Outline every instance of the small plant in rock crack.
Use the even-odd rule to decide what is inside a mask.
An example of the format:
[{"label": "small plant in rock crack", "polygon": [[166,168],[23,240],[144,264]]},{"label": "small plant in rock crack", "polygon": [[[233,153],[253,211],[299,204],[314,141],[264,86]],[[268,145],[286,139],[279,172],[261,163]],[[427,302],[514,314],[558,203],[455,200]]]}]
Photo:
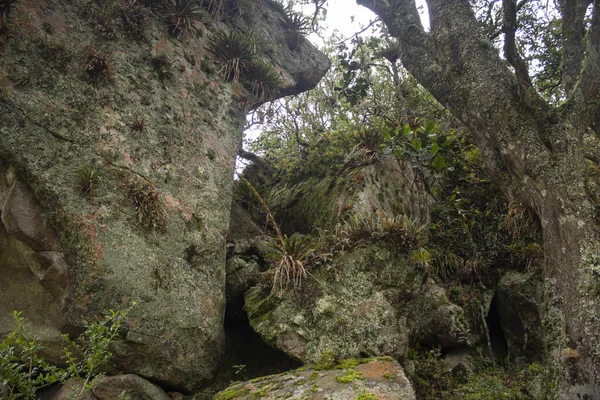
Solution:
[{"label": "small plant in rock crack", "polygon": [[291,50],[294,50],[298,48],[301,38],[310,32],[311,26],[310,20],[305,17],[286,8],[284,14],[281,19],[281,24],[286,32],[288,45]]},{"label": "small plant in rock crack", "polygon": [[122,23],[126,31],[130,33],[134,37],[139,39],[143,37],[144,30],[147,24],[147,22],[151,14],[151,10],[142,4],[137,0],[129,0],[122,5],[120,10]]},{"label": "small plant in rock crack", "polygon": [[136,136],[139,136],[145,133],[147,133],[147,128],[146,123],[144,119],[138,119],[136,118],[133,122],[130,127],[132,134]]},{"label": "small plant in rock crack", "polygon": [[228,33],[222,32],[217,33],[212,39],[210,43],[210,49],[216,57],[221,66],[220,71],[226,80],[236,82],[242,77],[246,77],[252,62],[255,61],[256,52],[254,40],[251,34],[245,34],[232,31]]},{"label": "small plant in rock crack", "polygon": [[86,54],[84,71],[85,71],[92,82],[96,83],[107,82],[111,82],[115,73],[113,61],[113,55],[109,55],[101,52],[89,45],[85,47],[85,54]]},{"label": "small plant in rock crack", "polygon": [[200,7],[197,0],[164,0],[158,7],[160,14],[162,14],[166,20],[170,33],[174,36],[178,38],[185,32],[192,32],[196,31],[195,23],[206,20],[207,16],[206,12]]},{"label": "small plant in rock crack", "polygon": [[152,58],[152,66],[160,81],[164,81],[172,77],[172,73],[171,62],[166,54],[162,54]]},{"label": "small plant in rock crack", "polygon": [[295,233],[290,236],[285,235],[274,238],[277,239],[269,244],[269,248],[271,251],[267,256],[273,264],[274,274],[272,292],[277,293],[283,293],[287,291],[295,291],[301,288],[302,280],[308,275],[307,263],[314,252],[315,246],[310,237]]},{"label": "small plant in rock crack", "polygon": [[166,225],[166,206],[163,198],[156,187],[150,183],[139,179],[134,179],[129,182],[129,191],[134,203],[136,210],[138,222],[145,228],[150,231],[158,230],[163,231]]},{"label": "small plant in rock crack", "polygon": [[268,256],[272,265],[273,281],[271,292],[275,294],[281,294],[290,291],[295,291],[301,288],[302,281],[309,273],[306,264],[309,259],[314,253],[314,244],[309,236],[305,236],[295,233],[289,237],[282,233],[269,208],[256,189],[245,178],[241,178],[240,182],[248,187],[266,212],[269,221],[276,233],[272,241],[269,245],[271,252]]},{"label": "small plant in rock crack", "polygon": [[80,194],[86,197],[91,197],[101,181],[101,173],[94,168],[86,166],[82,166],[76,171],[75,176],[75,183],[78,190]]},{"label": "small plant in rock crack", "polygon": [[268,100],[273,99],[282,85],[282,82],[279,76],[271,65],[261,60],[257,59],[251,63],[246,78],[249,88],[253,94],[259,101]]}]

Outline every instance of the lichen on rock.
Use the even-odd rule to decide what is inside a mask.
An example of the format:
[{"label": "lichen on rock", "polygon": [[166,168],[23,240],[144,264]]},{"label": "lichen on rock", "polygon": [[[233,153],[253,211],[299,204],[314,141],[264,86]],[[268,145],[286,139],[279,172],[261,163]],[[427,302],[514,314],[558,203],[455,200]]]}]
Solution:
[{"label": "lichen on rock", "polygon": [[[218,21],[193,21],[193,29],[174,35],[161,16],[149,16],[132,33],[129,19],[123,17],[125,2],[88,0],[69,4],[47,0],[36,2],[18,1],[9,21],[14,33],[0,49],[0,155],[3,171],[10,167],[13,178],[27,186],[45,217],[38,227],[49,226],[55,234],[52,248],[37,248],[10,214],[18,205],[3,208],[0,241],[3,267],[27,272],[15,286],[7,274],[2,274],[1,286],[11,287],[13,300],[0,304],[0,335],[13,329],[4,319],[15,308],[24,309],[24,317],[36,320],[32,327],[49,344],[61,332],[78,333],[85,320],[94,320],[108,309],[127,308],[133,300],[138,303],[130,315],[126,340],[113,351],[119,368],[190,392],[212,378],[221,358],[225,301],[225,256],[235,156],[239,147],[247,109],[261,102],[246,89],[219,76],[207,42],[216,30],[271,26],[272,39],[277,38],[278,25],[271,25],[278,11],[269,1],[254,1],[237,28]],[[326,57],[306,42],[294,51],[275,39],[267,44],[277,49],[266,57],[285,78],[278,96],[296,93],[314,86],[330,65]],[[98,171],[93,190],[83,190],[76,171]],[[40,250],[47,251],[35,266],[21,260]],[[10,185],[0,186],[1,203],[11,202]],[[37,320],[32,310],[49,308],[44,318]],[[51,270],[40,278],[40,268]]]}]

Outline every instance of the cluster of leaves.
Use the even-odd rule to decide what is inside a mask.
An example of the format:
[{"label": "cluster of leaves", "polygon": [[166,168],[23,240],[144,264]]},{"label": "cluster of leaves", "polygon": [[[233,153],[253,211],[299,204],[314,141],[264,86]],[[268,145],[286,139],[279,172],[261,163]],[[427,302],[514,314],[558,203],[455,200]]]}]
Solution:
[{"label": "cluster of leaves", "polygon": [[307,262],[314,252],[314,244],[309,236],[305,236],[295,233],[290,236],[283,235],[282,240],[278,238],[269,242],[269,248],[270,252],[267,255],[267,261],[272,262],[274,275],[272,291],[276,293],[282,293],[301,289],[302,281],[308,275]]},{"label": "cluster of leaves", "polygon": [[388,243],[399,249],[407,249],[423,245],[426,238],[427,230],[427,226],[421,224],[405,215],[388,216],[381,212],[377,212],[367,217],[359,217],[355,215],[351,215],[342,223],[337,228],[337,235],[340,239],[347,238],[350,244],[357,245],[364,241],[375,242],[380,241]]},{"label": "cluster of leaves", "polygon": [[287,36],[288,47],[292,50],[297,49],[303,36],[309,33],[311,29],[311,21],[299,13],[293,11],[291,7],[287,7],[284,11],[281,21],[282,26],[286,32]]},{"label": "cluster of leaves", "polygon": [[121,20],[125,30],[138,39],[143,37],[144,30],[151,15],[151,10],[143,5],[137,0],[131,0],[124,3],[121,7],[120,13],[121,15]]},{"label": "cluster of leaves", "polygon": [[239,32],[232,30],[228,32],[219,32],[212,37],[210,44],[210,49],[221,66],[220,72],[227,81],[237,82],[241,81],[248,90],[260,101],[267,100],[274,97],[282,84],[281,80],[276,72],[271,65],[259,58],[256,49],[256,43],[252,33],[248,34]]},{"label": "cluster of leaves", "polygon": [[74,341],[66,335],[62,335],[65,342],[65,354],[64,358],[66,366],[58,367],[47,362],[40,354],[43,349],[40,339],[28,331],[27,323],[20,312],[14,312],[15,328],[0,344],[0,378],[10,400],[17,399],[37,399],[36,392],[41,389],[58,382],[62,382],[71,377],[79,378],[83,382],[82,391],[91,388],[94,378],[102,375],[101,368],[110,362],[112,355],[110,347],[119,337],[119,332],[131,308],[121,311],[111,311],[100,320],[88,325],[83,333]]},{"label": "cluster of leaves", "polygon": [[267,256],[272,266],[270,270],[273,274],[273,280],[271,292],[277,294],[281,294],[290,291],[295,291],[301,288],[302,280],[307,276],[308,272],[305,263],[313,252],[313,244],[308,236],[302,236],[295,233],[289,237],[282,233],[274,217],[265,201],[250,182],[242,177],[241,182],[259,203],[267,215],[268,220],[275,232],[269,245],[270,252]]}]

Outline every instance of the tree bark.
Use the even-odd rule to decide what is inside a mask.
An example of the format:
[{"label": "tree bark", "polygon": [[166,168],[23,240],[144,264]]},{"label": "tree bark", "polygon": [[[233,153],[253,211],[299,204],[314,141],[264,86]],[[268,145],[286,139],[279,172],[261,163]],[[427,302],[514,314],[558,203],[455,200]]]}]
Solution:
[{"label": "tree bark", "polygon": [[[571,95],[562,107],[555,108],[546,103],[532,88],[514,48],[514,36],[508,35],[507,56],[517,73],[512,72],[483,34],[468,0],[427,0],[431,31],[423,31],[414,0],[356,0],[378,15],[401,44],[401,59],[406,69],[441,103],[468,127],[494,180],[507,194],[509,198],[520,200],[536,212],[541,221],[545,248],[545,273],[549,296],[546,329],[561,327],[549,333],[552,358],[560,375],[560,398],[599,398],[600,358],[600,243],[594,209],[585,192],[585,176],[586,165],[583,155],[583,135],[598,118],[599,104],[598,96],[600,77],[598,57],[600,53],[600,0],[595,0],[591,29],[588,33],[586,57],[574,45],[583,38],[577,34],[565,40],[574,43],[569,54],[576,54],[564,65],[570,75],[577,69],[576,80],[564,79]],[[509,23],[515,17],[514,10],[504,10]],[[575,24],[579,23],[580,8],[575,7]],[[506,6],[514,6],[515,1],[503,1]],[[581,6],[585,1],[566,0]],[[514,32],[512,25],[505,26],[506,31]]]}]

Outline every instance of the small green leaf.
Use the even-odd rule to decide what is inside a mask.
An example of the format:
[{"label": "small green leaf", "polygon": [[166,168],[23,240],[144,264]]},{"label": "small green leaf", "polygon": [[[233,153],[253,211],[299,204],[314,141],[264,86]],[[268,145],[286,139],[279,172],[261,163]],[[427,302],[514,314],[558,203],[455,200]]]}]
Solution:
[{"label": "small green leaf", "polygon": [[435,169],[439,171],[440,170],[441,170],[446,166],[446,162],[443,156],[442,156],[438,154],[433,160],[432,164]]},{"label": "small green leaf", "polygon": [[421,139],[417,138],[414,138],[412,141],[412,146],[414,149],[414,150],[418,152],[419,151],[422,149],[422,143]]}]

